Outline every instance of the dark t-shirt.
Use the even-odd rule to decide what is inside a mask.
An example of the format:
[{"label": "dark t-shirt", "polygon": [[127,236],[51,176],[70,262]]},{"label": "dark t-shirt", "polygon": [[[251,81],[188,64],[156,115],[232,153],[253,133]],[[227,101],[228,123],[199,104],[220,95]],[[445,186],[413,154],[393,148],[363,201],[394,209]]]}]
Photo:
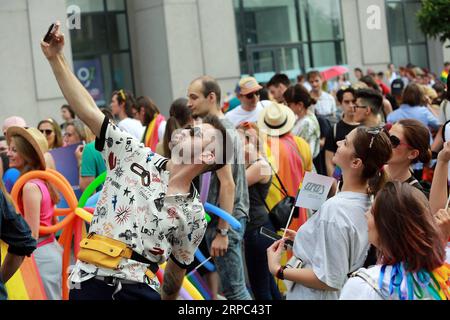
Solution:
[{"label": "dark t-shirt", "polygon": [[337,151],[337,142],[345,139],[346,135],[348,134],[354,129],[358,127],[358,125],[350,125],[341,120],[336,124],[336,128],[332,127],[328,134],[326,138],[325,146],[325,150],[327,150],[334,153]]}]

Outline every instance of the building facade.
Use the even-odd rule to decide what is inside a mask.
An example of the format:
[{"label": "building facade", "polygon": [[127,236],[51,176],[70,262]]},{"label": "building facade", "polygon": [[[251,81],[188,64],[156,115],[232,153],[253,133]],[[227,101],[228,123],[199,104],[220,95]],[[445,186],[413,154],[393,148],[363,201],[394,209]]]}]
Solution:
[{"label": "building facade", "polygon": [[284,72],[293,78],[312,69],[324,69],[335,64],[384,72],[391,61],[398,66],[410,63],[427,68],[436,73],[440,72],[443,62],[449,60],[450,52],[439,41],[425,38],[417,26],[415,14],[420,6],[420,0],[39,0],[2,0],[0,4],[2,49],[0,53],[4,66],[0,71],[2,79],[0,87],[0,121],[11,115],[23,116],[32,126],[40,120],[51,116],[60,122],[59,108],[65,102],[40,50],[39,42],[51,21],[62,20],[67,42],[66,55],[77,76],[86,87],[99,105],[108,105],[112,91],[125,88],[139,95],[149,95],[167,116],[171,100],[185,95],[189,83],[198,76],[208,74],[218,79],[225,95],[234,91],[238,79],[245,74],[255,75],[260,81],[266,81],[276,72]]}]

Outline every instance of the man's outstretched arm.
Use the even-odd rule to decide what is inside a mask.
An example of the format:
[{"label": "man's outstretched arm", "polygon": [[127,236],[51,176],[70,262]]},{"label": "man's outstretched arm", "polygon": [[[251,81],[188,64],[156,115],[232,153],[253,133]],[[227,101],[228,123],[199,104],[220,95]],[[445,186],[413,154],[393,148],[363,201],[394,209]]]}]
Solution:
[{"label": "man's outstretched arm", "polygon": [[47,58],[51,66],[63,94],[69,104],[77,115],[91,130],[97,137],[100,136],[100,132],[104,117],[101,111],[99,110],[90,94],[79,81],[73,73],[65,58],[63,53],[64,43],[64,36],[60,31],[60,24],[58,21],[50,43],[47,43],[41,40],[41,47],[44,54]]}]

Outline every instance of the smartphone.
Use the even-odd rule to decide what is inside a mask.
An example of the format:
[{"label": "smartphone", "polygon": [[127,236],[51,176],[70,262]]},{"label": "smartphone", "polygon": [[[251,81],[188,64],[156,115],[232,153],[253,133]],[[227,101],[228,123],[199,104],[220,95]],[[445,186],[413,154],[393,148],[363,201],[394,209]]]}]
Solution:
[{"label": "smartphone", "polygon": [[54,29],[55,25],[55,23],[52,23],[49,28],[43,40],[44,42],[49,43],[51,42],[49,41],[51,41],[53,37],[52,33]]},{"label": "smartphone", "polygon": [[[260,234],[265,236],[271,239],[276,241],[281,239],[283,237],[276,233],[264,227],[261,227],[260,230]],[[292,248],[293,246],[293,241],[289,239],[285,239],[285,245]]]}]

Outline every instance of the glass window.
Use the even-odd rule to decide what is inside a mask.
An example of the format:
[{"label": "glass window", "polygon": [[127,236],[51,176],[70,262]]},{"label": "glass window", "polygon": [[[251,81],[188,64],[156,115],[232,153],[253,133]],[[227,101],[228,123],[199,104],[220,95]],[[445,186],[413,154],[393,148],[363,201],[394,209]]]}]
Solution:
[{"label": "glass window", "polygon": [[117,0],[97,0],[91,1],[71,0],[66,3],[79,5],[81,9],[81,18],[82,28],[70,30],[73,58],[76,75],[93,97],[98,105],[108,105],[113,91],[122,88],[134,92],[134,87],[131,54],[129,43],[129,37],[128,22],[125,2]]},{"label": "glass window", "polygon": [[[319,1],[307,0],[234,0],[236,26],[238,34],[239,52],[241,67],[241,73],[246,74],[277,72],[285,72],[289,74],[297,74],[305,72],[309,69],[327,66],[338,63],[344,64],[346,59],[341,13],[341,0],[323,0]],[[321,52],[324,48],[328,52]]]},{"label": "glass window", "polygon": [[415,65],[420,66],[427,66],[428,64],[427,48],[426,44],[419,44],[417,45],[411,45],[409,46],[410,58],[410,62]]},{"label": "glass window", "polygon": [[107,0],[107,7],[108,11],[125,11],[125,1],[123,0]]},{"label": "glass window", "polygon": [[408,3],[406,2],[404,3],[405,17],[405,23],[408,39],[409,41],[414,42],[422,42],[426,41],[426,38],[420,29],[418,23],[417,19],[416,14],[421,8],[421,4],[417,2]]},{"label": "glass window", "polygon": [[420,67],[428,67],[428,57],[427,40],[425,36],[420,30],[416,16],[417,11],[421,8],[421,2],[417,0],[390,0],[386,2],[386,11],[388,30],[392,62],[398,66],[404,66],[411,63]]},{"label": "glass window", "polygon": [[103,0],[67,0],[67,5],[75,5],[79,7],[80,7],[81,11],[82,14],[96,12],[103,12],[105,9]]},{"label": "glass window", "polygon": [[342,30],[341,21],[340,2],[333,0],[323,0],[319,1],[315,0],[307,0],[309,21],[311,36],[311,40],[315,41],[326,40],[330,40],[338,38],[343,38],[343,34]]}]

